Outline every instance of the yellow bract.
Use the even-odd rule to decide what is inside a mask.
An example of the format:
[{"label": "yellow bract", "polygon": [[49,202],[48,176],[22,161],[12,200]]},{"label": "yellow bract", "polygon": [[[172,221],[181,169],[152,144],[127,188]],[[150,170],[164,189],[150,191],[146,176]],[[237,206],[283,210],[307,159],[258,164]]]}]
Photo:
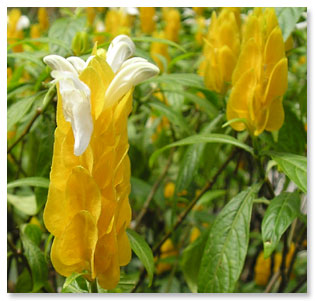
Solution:
[{"label": "yellow bract", "polygon": [[[24,36],[23,31],[17,28],[18,22],[21,16],[21,11],[15,8],[9,11],[8,17],[7,32],[7,36],[8,44],[13,44],[24,38]],[[22,44],[18,44],[12,48],[13,52],[22,52],[23,48]]]},{"label": "yellow bract", "polygon": [[155,8],[153,7],[141,7],[139,8],[140,14],[141,29],[143,33],[152,34],[154,31],[156,26],[154,18],[155,16]]},{"label": "yellow bract", "polygon": [[240,47],[240,31],[238,21],[240,13],[240,9],[227,8],[223,8],[218,17],[215,12],[213,12],[209,29],[205,43],[203,52],[206,60],[201,65],[199,71],[205,78],[205,84],[207,88],[221,94],[225,93],[231,80],[232,74],[238,58]]},{"label": "yellow bract", "polygon": [[179,32],[181,26],[180,19],[180,15],[179,11],[175,8],[168,8],[164,7],[163,10],[163,18],[165,22],[165,26],[164,30],[165,34],[165,38],[175,42],[178,42],[178,38]]},{"label": "yellow bract", "polygon": [[[155,63],[158,65],[159,69],[164,71],[165,69],[161,56],[165,58],[168,63],[170,61],[170,57],[168,51],[168,45],[164,43],[156,42],[152,42],[150,48],[150,54]],[[154,34],[153,32],[153,37],[164,39],[166,38],[164,32],[158,32],[160,33],[155,32]]]},{"label": "yellow bract", "polygon": [[130,190],[130,164],[128,155],[127,118],[132,108],[132,89],[118,102],[111,106],[104,106],[106,89],[114,77],[103,53],[94,57],[80,75],[80,80],[89,86],[91,93],[91,112],[94,126],[94,130],[89,145],[84,153],[80,156],[75,156],[73,152],[74,138],[70,123],[65,121],[62,110],[62,99],[58,90],[57,117],[57,127],[55,134],[54,153],[50,178],[50,184],[47,202],[44,213],[44,219],[46,227],[55,237],[52,248],[51,255],[52,262],[57,272],[64,276],[69,276],[74,272],[89,271],[87,278],[92,279],[97,278],[99,283],[103,288],[110,289],[116,286],[120,277],[120,266],[126,265],[131,260],[131,248],[125,231],[131,221],[131,210],[128,198]]},{"label": "yellow bract", "polygon": [[284,113],[282,103],[282,98],[287,88],[287,79],[288,75],[287,62],[285,55],[285,48],[280,27],[279,27],[274,9],[268,7],[264,10],[257,8],[249,17],[243,28],[243,37],[240,55],[232,77],[232,88],[227,107],[227,120],[241,118],[246,120],[246,124],[239,122],[235,122],[230,125],[235,129],[239,131],[244,130],[247,126],[250,132],[257,136],[265,130],[272,131],[277,130],[282,126],[284,119]]}]

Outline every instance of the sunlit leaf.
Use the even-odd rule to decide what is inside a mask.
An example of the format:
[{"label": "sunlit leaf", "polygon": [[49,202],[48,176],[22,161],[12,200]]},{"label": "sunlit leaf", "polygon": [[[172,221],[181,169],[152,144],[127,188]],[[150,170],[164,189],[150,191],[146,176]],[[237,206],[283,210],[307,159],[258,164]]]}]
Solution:
[{"label": "sunlit leaf", "polygon": [[278,196],[271,200],[270,204],[265,212],[264,217],[262,223],[262,237],[264,245],[264,256],[269,257],[276,247],[283,234],[293,221],[299,214],[300,210],[300,198],[298,192],[291,193],[287,192],[283,192]]},{"label": "sunlit leaf", "polygon": [[282,171],[304,192],[307,192],[307,159],[306,157],[293,154],[286,153],[270,152],[270,154],[273,160],[276,161]]}]

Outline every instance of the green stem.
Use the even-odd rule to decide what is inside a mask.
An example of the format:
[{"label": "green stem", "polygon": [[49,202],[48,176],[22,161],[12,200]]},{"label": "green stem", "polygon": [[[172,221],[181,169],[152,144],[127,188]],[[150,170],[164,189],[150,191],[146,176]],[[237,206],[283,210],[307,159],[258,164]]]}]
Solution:
[{"label": "green stem", "polygon": [[94,280],[90,282],[91,289],[91,293],[98,293],[97,281],[96,278]]}]

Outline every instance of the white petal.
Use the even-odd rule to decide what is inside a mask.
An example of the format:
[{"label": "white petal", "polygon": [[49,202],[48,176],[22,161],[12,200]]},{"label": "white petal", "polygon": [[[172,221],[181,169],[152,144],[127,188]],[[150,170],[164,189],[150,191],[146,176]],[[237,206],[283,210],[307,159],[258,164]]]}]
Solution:
[{"label": "white petal", "polygon": [[105,97],[106,105],[110,106],[111,105],[120,99],[134,86],[145,80],[150,78],[154,76],[159,73],[159,68],[156,66],[141,58],[133,58],[128,60],[124,63],[124,67],[120,69],[118,73],[117,73],[107,89]]},{"label": "white petal", "polygon": [[16,30],[18,31],[29,27],[30,25],[30,21],[28,17],[24,15],[22,15],[19,19],[16,26]]},{"label": "white petal", "polygon": [[139,11],[138,8],[134,7],[125,7],[124,10],[128,15],[130,15],[134,16],[139,15]]},{"label": "white petal", "polygon": [[[72,110],[73,116],[71,123],[74,136],[75,140],[74,149],[74,153],[77,157],[84,153],[89,144],[90,140],[93,130],[93,122],[90,110],[90,103],[86,101],[77,101],[73,106]],[[77,89],[75,93],[77,100],[82,100],[82,93],[81,95]]]},{"label": "white petal", "polygon": [[106,59],[107,63],[109,64],[115,74],[123,62],[134,54],[135,50],[135,46],[133,42],[128,36],[124,35],[120,35],[113,39],[113,40],[110,45],[107,52]]},{"label": "white petal", "polygon": [[79,57],[73,56],[69,57],[65,60],[69,61],[76,70],[78,73],[79,74],[84,70],[85,66],[85,61]]},{"label": "white petal", "polygon": [[76,70],[71,63],[64,58],[58,55],[49,55],[45,57],[44,57],[43,61],[54,70],[63,71],[67,71],[72,73],[78,75],[77,71]]}]

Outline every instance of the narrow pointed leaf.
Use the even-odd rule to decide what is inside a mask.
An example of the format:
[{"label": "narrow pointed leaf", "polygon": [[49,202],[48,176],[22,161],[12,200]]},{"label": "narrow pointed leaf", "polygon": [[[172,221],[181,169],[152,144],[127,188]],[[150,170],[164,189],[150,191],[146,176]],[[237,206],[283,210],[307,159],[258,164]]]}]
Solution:
[{"label": "narrow pointed leaf", "polygon": [[143,264],[147,271],[149,278],[149,286],[151,286],[153,278],[154,272],[154,263],[153,254],[151,249],[143,238],[138,234],[134,231],[130,229],[127,229],[127,234],[129,238],[132,250],[133,250]]},{"label": "narrow pointed leaf", "polygon": [[222,210],[216,218],[211,228],[202,258],[201,263],[198,281],[198,291],[204,293],[227,293],[233,292],[236,283],[242,271],[247,251],[249,239],[249,230],[253,201],[260,186],[258,183],[235,196]]},{"label": "narrow pointed leaf", "polygon": [[307,158],[303,156],[288,153],[284,153],[272,152],[270,154],[273,160],[276,161],[282,171],[305,193],[307,192]]},{"label": "narrow pointed leaf", "polygon": [[262,237],[264,245],[264,254],[265,258],[270,256],[276,247],[283,234],[293,221],[298,215],[300,211],[300,198],[298,192],[291,193],[287,192],[283,192],[283,193],[271,200],[270,204],[264,216],[262,223]]},{"label": "narrow pointed leaf", "polygon": [[246,151],[252,154],[253,154],[253,149],[249,146],[232,137],[228,135],[220,134],[198,134],[183,139],[168,145],[156,151],[151,155],[149,163],[151,167],[153,165],[156,159],[161,153],[170,148],[179,146],[195,144],[202,143],[217,143],[230,144],[245,150]]}]

